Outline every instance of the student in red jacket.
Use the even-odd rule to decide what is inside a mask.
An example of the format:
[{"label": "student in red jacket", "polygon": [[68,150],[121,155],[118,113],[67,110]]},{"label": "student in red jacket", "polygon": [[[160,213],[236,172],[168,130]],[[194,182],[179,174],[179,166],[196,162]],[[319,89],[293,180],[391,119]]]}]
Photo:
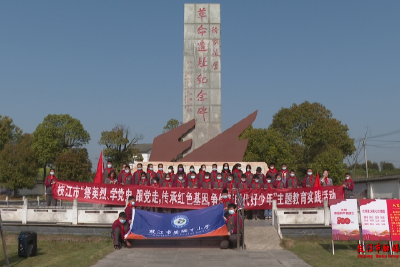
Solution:
[{"label": "student in red jacket", "polygon": [[149,184],[151,184],[153,179],[157,176],[156,172],[154,172],[153,168],[153,164],[148,164],[147,169],[147,179]]},{"label": "student in red jacket", "polygon": [[210,178],[210,173],[208,172],[207,171],[204,175],[204,179],[203,179],[201,184],[201,188],[206,189],[212,189],[213,187],[213,183],[211,179]]},{"label": "student in red jacket", "polygon": [[345,180],[344,180],[342,185],[344,189],[344,195],[345,199],[350,199],[354,198],[353,189],[354,191],[354,183],[351,178],[351,175],[348,173],[346,173],[345,176]]},{"label": "student in red jacket", "polygon": [[50,169],[50,173],[48,177],[45,179],[46,195],[46,202],[47,206],[55,206],[57,205],[57,201],[56,200],[53,196],[53,183],[54,185],[57,181],[57,179],[55,175],[55,171],[54,169]]},{"label": "student in red jacket", "polygon": [[[237,223],[238,220],[237,215],[236,205],[234,204],[229,204],[228,207],[229,217],[227,218],[223,217],[226,219],[226,223],[228,231],[227,235],[228,235],[229,238],[222,241],[220,247],[222,249],[226,249],[230,247],[235,247],[237,246],[237,242],[238,234],[241,235],[242,223],[243,223],[241,218],[239,218],[239,227],[238,226]],[[238,228],[240,228],[239,229],[239,233],[238,232]]]},{"label": "student in red jacket", "polygon": [[172,188],[173,186],[173,184],[170,173],[167,173],[165,177],[164,182],[161,183],[161,187],[163,187]]},{"label": "student in red jacket", "polygon": [[137,166],[137,171],[134,172],[132,177],[132,181],[133,185],[138,185],[140,181],[141,177],[141,173],[143,173],[143,168],[142,170],[143,166],[142,163],[138,163]]},{"label": "student in red jacket", "polygon": [[286,184],[286,188],[290,188],[291,189],[295,188],[299,188],[301,187],[299,182],[295,175],[295,171],[292,169],[290,172],[290,174],[288,178],[287,179]]},{"label": "student in red jacket", "polygon": [[221,190],[226,188],[226,183],[223,182],[222,178],[222,174],[220,173],[218,173],[216,179],[216,180],[213,185],[213,189],[216,189]]},{"label": "student in red jacket", "polygon": [[140,178],[141,176],[141,178],[138,184],[140,186],[147,186],[149,185],[147,179],[146,173],[144,172],[142,172]]},{"label": "student in red jacket", "polygon": [[129,196],[128,199],[128,203],[125,209],[126,217],[126,219],[129,225],[131,224],[132,220],[132,213],[133,213],[132,209],[135,209],[135,197],[133,196]]},{"label": "student in red jacket", "polygon": [[276,177],[276,179],[274,183],[273,182],[273,187],[277,189],[281,189],[285,188],[286,185],[285,184],[282,180],[281,176],[279,175],[281,174],[277,174]]},{"label": "student in red jacket", "polygon": [[238,183],[238,188],[241,189],[245,189],[243,190],[249,189],[249,186],[247,182],[247,178],[245,174],[242,174],[241,176],[241,180],[239,184]]},{"label": "student in red jacket", "polygon": [[307,171],[307,176],[303,179],[302,183],[302,187],[304,188],[309,187],[314,187],[315,179],[317,179],[313,177],[313,170],[310,168],[308,168]]},{"label": "student in red jacket", "polygon": [[240,182],[241,177],[243,173],[243,171],[241,169],[241,165],[242,164],[238,163],[233,167],[232,173],[234,176],[235,182],[238,183]]},{"label": "student in red jacket", "polygon": [[215,182],[217,181],[217,176],[218,172],[217,168],[217,164],[213,164],[212,167],[212,172],[210,173],[210,177],[214,183]]},{"label": "student in red jacket", "polygon": [[[272,180],[271,176],[267,176],[266,181],[264,185],[264,190],[273,189]],[[264,219],[267,220],[272,219],[272,209],[265,209],[264,212]]]},{"label": "student in red jacket", "polygon": [[175,175],[174,168],[172,165],[168,167],[168,172],[170,175],[171,180],[169,181],[174,182],[175,180]]},{"label": "student in red jacket", "polygon": [[183,175],[184,175],[183,173],[179,173],[177,174],[178,176],[178,180],[177,178],[174,184],[174,187],[181,188],[186,188],[187,186],[186,182]]},{"label": "student in red jacket", "polygon": [[115,169],[113,168],[112,167],[112,162],[110,159],[107,163],[106,168],[104,170],[103,182],[104,184],[106,179],[107,179],[110,172],[113,171],[116,173]]},{"label": "student in red jacket", "polygon": [[228,176],[228,180],[226,186],[226,188],[229,190],[233,190],[231,189],[237,188],[237,185],[233,178],[233,174],[229,174]]},{"label": "student in red jacket", "polygon": [[286,163],[283,163],[282,166],[282,168],[280,172],[279,173],[281,176],[282,180],[286,186],[287,183],[287,179],[289,178],[289,172],[288,172]]},{"label": "student in red jacket", "polygon": [[120,214],[119,212],[119,218],[115,221],[114,222],[112,226],[112,234],[114,246],[114,249],[118,249],[119,250],[121,246],[124,246],[131,247],[131,243],[127,240],[125,239],[125,235],[129,230],[129,225],[127,221],[126,220],[127,217],[125,212],[121,212]]},{"label": "student in red jacket", "polygon": [[195,169],[193,165],[191,165],[189,169],[189,171],[186,175],[187,179],[188,178],[187,182],[189,180],[190,176],[191,173],[196,171],[195,170]]},{"label": "student in red jacket", "polygon": [[195,172],[192,172],[189,176],[188,182],[187,184],[187,188],[199,188],[199,182],[197,178],[197,176]]},{"label": "student in red jacket", "polygon": [[123,163],[122,166],[121,172],[119,173],[118,178],[118,184],[122,184],[123,179],[122,178],[122,177],[125,173],[125,168],[127,164],[125,163]]},{"label": "student in red jacket", "polygon": [[206,165],[204,164],[202,164],[200,168],[198,175],[197,173],[197,178],[199,182],[199,185],[202,185],[206,174]]},{"label": "student in red jacket", "polygon": [[277,174],[278,174],[278,172],[276,168],[275,169],[275,165],[272,161],[269,166],[269,170],[267,172],[265,176],[271,175],[270,176],[272,177],[272,182],[274,182]]},{"label": "student in red jacket", "polygon": [[253,181],[253,175],[251,171],[251,165],[247,165],[246,167],[246,171],[245,174],[247,178],[247,181],[250,185]]},{"label": "student in red jacket", "polygon": [[187,177],[182,164],[179,164],[178,167],[176,175],[175,173],[175,178],[174,183],[176,183],[178,181],[179,175],[182,175],[183,179],[185,182],[186,184],[187,182]]},{"label": "student in red jacket", "polygon": [[224,163],[223,166],[221,173],[222,174],[222,178],[225,183],[227,183],[227,180],[230,173],[231,175],[231,172],[229,168],[229,164],[228,163]]},{"label": "student in red jacket", "polygon": [[163,182],[165,178],[165,174],[163,170],[163,164],[159,163],[161,164],[158,164],[158,167],[157,176],[159,179],[160,183],[162,183]]},{"label": "student in red jacket", "polygon": [[227,218],[229,216],[228,211],[228,205],[232,203],[233,202],[229,199],[228,195],[228,191],[227,189],[223,189],[222,191],[220,203],[221,204],[225,205],[224,206],[224,217]]}]

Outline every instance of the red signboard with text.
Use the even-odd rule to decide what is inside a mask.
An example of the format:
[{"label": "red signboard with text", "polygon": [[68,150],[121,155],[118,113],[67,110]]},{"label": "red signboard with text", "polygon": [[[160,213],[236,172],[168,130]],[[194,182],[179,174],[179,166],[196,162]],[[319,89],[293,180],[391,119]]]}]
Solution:
[{"label": "red signboard with text", "polygon": [[388,199],[386,200],[387,204],[388,218],[392,240],[393,241],[400,241],[400,200],[394,199]]},{"label": "red signboard with text", "polygon": [[[53,194],[56,199],[69,200],[78,199],[79,202],[85,202],[118,205],[125,205],[126,199],[130,196],[135,196],[136,200],[136,206],[186,209],[199,209],[218,204],[221,199],[221,190],[213,189],[168,188],[147,186],[125,185],[97,184],[91,183],[58,181],[53,187]],[[310,188],[284,189],[258,189],[240,190],[246,209],[272,209],[272,200],[276,199],[278,208],[302,208],[323,207],[323,199],[344,199],[343,186],[326,186],[328,187]]]}]

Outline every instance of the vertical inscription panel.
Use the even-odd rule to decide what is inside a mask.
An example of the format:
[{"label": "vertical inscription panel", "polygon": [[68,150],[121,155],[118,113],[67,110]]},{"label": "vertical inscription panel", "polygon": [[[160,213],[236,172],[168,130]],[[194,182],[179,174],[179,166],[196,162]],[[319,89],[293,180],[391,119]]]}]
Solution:
[{"label": "vertical inscription panel", "polygon": [[220,4],[184,4],[184,52],[183,75],[183,122],[185,123],[194,118],[196,119],[196,126],[194,130],[187,135],[185,139],[192,139],[192,147],[190,151],[199,147],[221,133],[221,31]]}]

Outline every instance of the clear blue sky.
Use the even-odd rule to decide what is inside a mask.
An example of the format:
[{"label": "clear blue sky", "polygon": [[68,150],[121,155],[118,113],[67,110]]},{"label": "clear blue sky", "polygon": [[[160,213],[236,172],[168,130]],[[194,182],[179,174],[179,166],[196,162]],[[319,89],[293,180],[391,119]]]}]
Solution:
[{"label": "clear blue sky", "polygon": [[[145,135],[143,142],[152,142],[170,118],[182,120],[183,18],[184,1],[0,1],[0,114],[10,116],[19,127],[30,134],[47,114],[68,114],[79,119],[92,138],[87,147],[94,165],[101,149],[98,142],[102,130],[110,130],[116,123],[125,123],[133,132]],[[226,129],[255,110],[260,110],[253,127],[269,127],[273,114],[282,108],[305,101],[320,102],[333,112],[333,116],[349,126],[351,138],[363,137],[368,126],[373,136],[399,129],[400,71],[400,1],[221,1],[222,75],[222,130]],[[390,148],[368,147],[368,158],[377,162],[385,160],[400,166],[400,143],[388,143]],[[400,142],[400,134],[383,138]],[[382,143],[369,142],[374,145]]]}]

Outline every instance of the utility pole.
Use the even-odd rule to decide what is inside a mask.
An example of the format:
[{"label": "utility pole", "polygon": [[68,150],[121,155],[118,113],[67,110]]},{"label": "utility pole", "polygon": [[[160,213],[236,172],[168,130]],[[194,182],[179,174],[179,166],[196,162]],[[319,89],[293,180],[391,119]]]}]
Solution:
[{"label": "utility pole", "polygon": [[366,175],[368,179],[368,170],[367,159],[366,144],[366,138],[363,139],[364,153],[366,168]]}]

